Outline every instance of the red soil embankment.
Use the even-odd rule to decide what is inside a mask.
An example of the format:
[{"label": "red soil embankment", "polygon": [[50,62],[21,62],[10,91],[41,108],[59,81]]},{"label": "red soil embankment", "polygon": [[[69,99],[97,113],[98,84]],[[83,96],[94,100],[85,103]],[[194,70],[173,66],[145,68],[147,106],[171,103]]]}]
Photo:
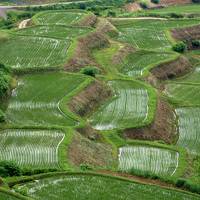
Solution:
[{"label": "red soil embankment", "polygon": [[161,80],[165,80],[177,77],[183,75],[187,73],[192,69],[192,65],[188,59],[183,56],[181,56],[176,59],[165,63],[163,63],[161,64],[151,70],[152,75],[157,79]]},{"label": "red soil embankment", "polygon": [[175,117],[174,112],[168,103],[163,101],[159,99],[158,101],[156,113],[154,121],[151,125],[143,128],[128,129],[124,131],[123,136],[124,137],[128,139],[150,140],[152,141],[157,140],[161,140],[167,143],[171,143],[173,142],[176,130],[175,123],[174,125]]},{"label": "red soil embankment", "polygon": [[100,104],[112,95],[112,91],[111,90],[108,86],[101,82],[97,80],[96,80],[93,82],[88,86],[81,92],[77,95],[73,97],[68,106],[69,106],[70,110],[75,113],[81,116],[84,116],[88,114],[98,107]]}]

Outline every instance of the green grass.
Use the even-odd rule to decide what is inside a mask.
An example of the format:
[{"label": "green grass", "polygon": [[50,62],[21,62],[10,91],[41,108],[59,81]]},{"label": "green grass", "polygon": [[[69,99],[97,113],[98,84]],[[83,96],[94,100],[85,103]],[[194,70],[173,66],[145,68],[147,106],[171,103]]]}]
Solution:
[{"label": "green grass", "polygon": [[36,168],[60,168],[59,164],[58,153],[58,149],[60,144],[66,135],[60,131],[52,130],[30,130],[26,129],[22,130],[18,129],[9,129],[0,132],[0,155],[1,153],[0,161],[13,161],[17,163],[20,167],[31,168],[31,169]]},{"label": "green grass", "polygon": [[176,170],[178,167],[179,155],[177,152],[168,150],[169,149],[162,149],[153,147],[143,146],[129,146],[127,147],[121,147],[119,150],[119,167],[118,165],[119,170],[128,172],[133,171],[140,171],[144,173],[146,172],[162,176],[171,176],[175,174]]},{"label": "green grass", "polygon": [[160,52],[146,51],[140,50],[142,51],[137,51],[128,55],[122,62],[121,67],[121,72],[126,75],[135,77],[140,76],[141,76],[150,69],[152,68],[161,62],[163,62],[175,56],[174,55],[174,54],[166,52]]},{"label": "green grass", "polygon": [[100,107],[100,109],[91,116],[89,121],[95,129],[102,130],[121,129],[131,127],[139,126],[147,121],[148,121],[149,109],[153,97],[144,86],[139,84],[138,82],[122,80],[115,80],[108,83],[113,87],[115,95],[114,95],[113,99],[109,101]]},{"label": "green grass", "polygon": [[150,10],[143,13],[149,14],[151,13],[160,14],[166,14],[170,13],[183,14],[200,14],[199,9],[200,11],[200,5],[198,4],[190,4],[188,5],[184,5],[180,6],[180,5],[175,6],[171,6],[164,8],[160,9]]},{"label": "green grass", "polygon": [[67,99],[64,103],[64,107],[62,100],[73,93],[80,85],[88,81],[86,77],[82,75],[74,75],[65,73],[53,72],[55,73],[38,74],[22,76],[18,81],[17,89],[13,90],[11,99],[10,99],[6,114],[7,123],[23,126],[27,125],[32,126],[73,126],[78,123],[74,116],[67,111]]},{"label": "green grass", "polygon": [[171,200],[190,199],[196,200],[200,198],[200,197],[191,194],[178,191],[161,188],[157,186],[150,185],[146,185],[137,183],[123,179],[97,175],[72,174],[70,175],[63,175],[40,179],[36,182],[29,182],[22,185],[15,186],[15,190],[19,192],[22,191],[26,191],[27,195],[35,199],[51,200],[62,199],[66,199],[66,197],[70,199],[77,200],[95,200],[99,199],[104,200],[112,199],[121,200],[130,200],[135,199],[140,200],[149,199],[155,199],[155,193],[156,195],[156,199],[166,199],[170,198]]},{"label": "green grass", "polygon": [[200,21],[198,20],[185,19],[183,20],[132,20],[128,19],[126,20],[116,20],[115,19],[114,24],[116,24],[118,29],[119,29],[120,33],[117,39],[122,42],[125,42],[131,44],[136,47],[138,48],[149,49],[159,50],[161,51],[166,50],[171,48],[171,42],[167,35],[166,31],[170,29],[175,28],[187,26],[192,26],[192,25],[200,23]]},{"label": "green grass", "polygon": [[200,102],[199,101],[200,97],[199,88],[200,90],[200,85],[196,84],[180,83],[176,83],[172,82],[174,83],[169,83],[167,84],[165,89],[165,93],[169,98],[170,102],[180,106],[200,106]]},{"label": "green grass", "polygon": [[177,144],[178,145],[183,147],[187,149],[189,153],[195,154],[196,155],[200,153],[199,151],[200,147],[200,136],[199,132],[200,128],[200,108],[199,108],[193,107],[195,108],[180,108],[176,109],[176,113],[178,117],[178,126],[179,138]]},{"label": "green grass", "polygon": [[60,25],[38,25],[32,27],[18,30],[15,32],[13,32],[19,35],[35,36],[42,37],[46,37],[62,39],[70,40],[71,39],[87,33],[92,30],[89,28],[84,28],[68,26]]},{"label": "green grass", "polygon": [[31,37],[19,36],[15,36],[0,45],[0,59],[3,64],[7,65],[16,70],[21,69],[28,69],[33,68],[31,69],[44,68],[55,67],[64,64],[66,60],[67,52],[70,42],[69,40],[54,39],[52,38],[37,37],[29,36]]},{"label": "green grass", "polygon": [[85,13],[72,12],[62,11],[43,11],[45,12],[41,12],[34,16],[33,19],[36,24],[45,25],[43,24],[48,24],[65,25],[71,25],[77,23],[81,18],[85,16]]}]

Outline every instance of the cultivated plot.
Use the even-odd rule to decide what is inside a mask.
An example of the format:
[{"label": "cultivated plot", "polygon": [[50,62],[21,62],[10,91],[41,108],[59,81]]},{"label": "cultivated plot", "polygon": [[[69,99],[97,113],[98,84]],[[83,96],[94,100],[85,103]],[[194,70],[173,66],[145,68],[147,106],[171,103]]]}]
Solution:
[{"label": "cultivated plot", "polygon": [[44,37],[56,38],[70,40],[75,37],[88,33],[92,29],[88,28],[73,27],[69,27],[62,25],[38,25],[40,26],[36,26],[24,29],[21,29],[15,32],[16,34],[21,35],[35,36]]},{"label": "cultivated plot", "polygon": [[147,90],[144,87],[136,85],[133,81],[123,81],[117,80],[115,81],[111,81],[110,84],[114,90],[115,96],[113,99],[104,105],[96,112],[91,116],[90,121],[93,127],[98,130],[105,130],[125,128],[131,127],[137,124],[139,125],[145,121],[148,116],[148,103],[149,99]]},{"label": "cultivated plot", "polygon": [[147,172],[159,175],[168,175],[172,176],[175,172],[178,166],[179,159],[179,155],[177,152],[159,148],[143,146],[132,146],[128,147],[123,147],[119,149],[119,167],[118,165],[119,170],[129,172],[130,170],[134,171]]},{"label": "cultivated plot", "polygon": [[64,133],[54,130],[16,130],[5,130],[0,132],[0,153],[1,155],[0,160],[2,161],[6,160],[7,161],[14,161],[22,167],[41,168],[59,168],[58,151],[59,145],[65,137]]},{"label": "cultivated plot", "polygon": [[65,25],[71,25],[77,22],[83,17],[85,16],[85,13],[71,12],[58,11],[54,11],[48,12],[50,11],[45,11],[40,13],[34,17],[34,21],[38,24],[43,24],[41,25],[48,24]]},{"label": "cultivated plot", "polygon": [[143,75],[144,71],[146,71],[154,66],[158,63],[162,61],[164,61],[172,57],[174,55],[169,53],[168,53],[145,51],[137,51],[137,52],[129,54],[126,59],[124,59],[122,63],[122,67],[120,71],[125,74],[129,76],[139,76]]},{"label": "cultivated plot", "polygon": [[6,119],[8,123],[20,125],[30,125],[59,126],[72,126],[77,124],[77,121],[70,117],[68,113],[64,113],[60,107],[60,103],[63,98],[68,95],[82,83],[87,79],[81,75],[70,75],[72,74],[54,72],[54,73],[39,74],[29,75],[24,76],[19,79],[17,89],[13,90],[12,94],[6,113]]},{"label": "cultivated plot", "polygon": [[138,48],[149,49],[165,50],[171,48],[171,43],[168,38],[166,31],[170,29],[175,28],[187,26],[193,26],[191,25],[200,23],[200,21],[196,20],[126,20],[120,20],[122,21],[121,23],[119,19],[119,22],[115,22],[120,32],[118,39],[120,41],[129,43]]},{"label": "cultivated plot", "polygon": [[200,108],[179,108],[175,110],[178,117],[178,126],[179,138],[177,142],[177,145],[181,146],[187,149],[190,153],[195,154],[200,154],[200,112]]},{"label": "cultivated plot", "polygon": [[35,68],[42,67],[40,68],[51,67],[55,67],[64,63],[66,60],[67,51],[70,44],[70,40],[65,40],[49,38],[39,37],[34,37],[16,36],[12,38],[5,42],[0,45],[0,57],[1,63],[2,63],[13,68],[14,69],[20,69]]},{"label": "cultivated plot", "polygon": [[[151,185],[145,185],[117,179],[106,177],[87,175],[77,175],[73,174],[75,175],[71,175],[52,177],[46,178],[37,180],[37,181],[26,183],[17,187],[18,191],[26,189],[29,196],[35,199],[50,200],[63,200],[67,198],[74,200],[93,200],[98,199],[105,200],[109,200],[113,199],[118,200],[134,200],[132,199],[143,200],[147,199],[150,200],[158,200],[163,199],[178,200],[182,199],[189,200],[199,200],[199,197],[186,193],[182,193],[179,191],[166,189]],[[154,197],[156,193],[156,198]]]},{"label": "cultivated plot", "polygon": [[177,82],[178,83],[174,82],[166,85],[165,92],[171,99],[174,102],[179,104],[179,106],[199,106],[200,104],[200,84],[193,84]]},{"label": "cultivated plot", "polygon": [[8,194],[4,192],[0,192],[0,199],[3,200],[20,200],[20,198],[18,198],[9,194]]}]

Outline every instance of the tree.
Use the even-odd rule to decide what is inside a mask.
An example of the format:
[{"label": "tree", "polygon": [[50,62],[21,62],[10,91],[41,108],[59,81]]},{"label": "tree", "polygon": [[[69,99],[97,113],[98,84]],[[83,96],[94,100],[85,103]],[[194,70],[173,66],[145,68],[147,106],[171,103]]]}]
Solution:
[{"label": "tree", "polygon": [[156,4],[160,3],[160,0],[151,0],[151,2]]},{"label": "tree", "polygon": [[95,77],[97,73],[98,74],[99,73],[99,69],[95,67],[86,67],[82,69],[81,68],[81,73],[82,73],[89,76]]},{"label": "tree", "polygon": [[15,176],[19,176],[23,173],[22,172],[18,165],[15,163],[11,161],[1,161],[0,164],[0,176],[2,177]]},{"label": "tree", "polygon": [[173,46],[173,50],[180,53],[186,52],[184,51],[187,49],[187,45],[183,42],[179,42]]}]

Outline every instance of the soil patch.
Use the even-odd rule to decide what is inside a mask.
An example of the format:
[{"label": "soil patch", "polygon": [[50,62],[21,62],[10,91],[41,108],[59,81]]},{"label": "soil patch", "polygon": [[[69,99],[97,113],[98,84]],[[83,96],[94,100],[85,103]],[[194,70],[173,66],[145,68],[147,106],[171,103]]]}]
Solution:
[{"label": "soil patch", "polygon": [[189,61],[188,59],[183,56],[181,56],[176,59],[175,60],[163,63],[152,69],[151,72],[157,79],[161,80],[165,80],[170,79],[183,75],[187,73],[192,69],[192,65]]},{"label": "soil patch", "polygon": [[172,36],[177,40],[181,40],[186,42],[188,46],[188,50],[189,48],[190,50],[197,49],[193,46],[192,45],[192,41],[195,40],[200,40],[200,25],[197,25],[193,26],[179,29],[175,29],[171,30]]},{"label": "soil patch", "polygon": [[96,167],[110,167],[113,165],[114,161],[114,159],[112,153],[112,147],[109,145],[102,143],[95,142],[88,139],[82,136],[78,133],[76,133],[73,138],[72,142],[69,147],[68,152],[68,156],[70,160],[74,165],[79,166],[82,164],[85,164],[90,165]]},{"label": "soil patch", "polygon": [[92,14],[86,16],[78,22],[77,25],[85,27],[94,27],[97,21],[97,19],[96,15]]},{"label": "soil patch", "polygon": [[158,101],[156,114],[155,117],[154,122],[149,126],[142,128],[130,129],[126,129],[123,134],[123,136],[127,139],[131,139],[150,140],[152,141],[157,140],[161,140],[169,144],[174,142],[176,130],[175,121],[175,117],[174,113],[172,109],[168,103],[160,99]]},{"label": "soil patch", "polygon": [[124,8],[125,10],[129,12],[133,12],[137,11],[142,10],[142,9],[140,5],[138,3],[134,2],[135,3],[130,3],[125,5]]},{"label": "soil patch", "polygon": [[159,6],[160,5],[165,6],[176,5],[180,5],[192,3],[192,0],[160,0]]},{"label": "soil patch", "polygon": [[123,63],[123,60],[131,53],[133,53],[137,50],[135,49],[130,45],[127,44],[121,48],[120,49],[114,56],[113,55],[112,62],[115,66],[116,65]]},{"label": "soil patch", "polygon": [[69,106],[70,110],[75,113],[81,116],[85,116],[93,111],[104,101],[112,95],[112,91],[108,86],[103,83],[99,81],[96,80],[93,82],[88,86],[81,92],[77,95],[73,97],[68,106]]}]

